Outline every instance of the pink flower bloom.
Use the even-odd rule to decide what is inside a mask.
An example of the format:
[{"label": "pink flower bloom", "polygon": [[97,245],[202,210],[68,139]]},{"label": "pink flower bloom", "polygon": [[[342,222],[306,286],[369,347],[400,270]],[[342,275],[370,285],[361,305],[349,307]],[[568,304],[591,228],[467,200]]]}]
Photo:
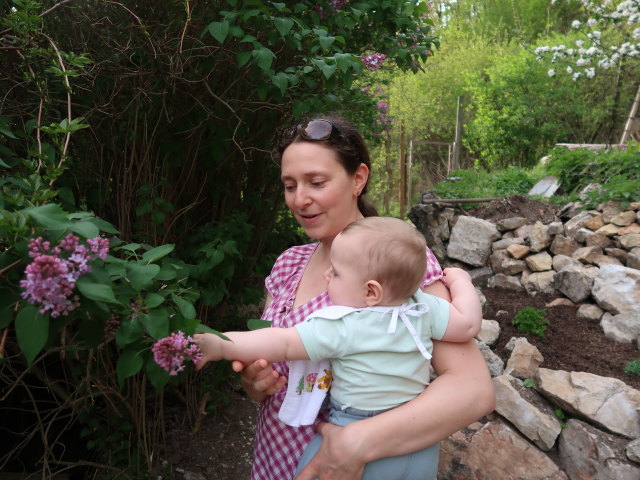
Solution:
[{"label": "pink flower bloom", "polygon": [[382,64],[387,58],[385,54],[378,53],[372,54],[361,58],[364,65],[369,71],[374,71],[380,68]]},{"label": "pink flower bloom", "polygon": [[[89,261],[96,257],[104,259],[108,251],[108,239],[94,238],[87,241],[91,249],[79,244],[79,238],[69,233],[60,243],[58,247],[51,249],[51,244],[40,237],[29,240],[29,256],[34,259],[25,269],[25,279],[20,281],[20,286],[25,289],[21,294],[22,298],[33,304],[40,304],[39,313],[44,314],[49,310],[52,317],[66,315],[79,305],[79,299],[77,295],[73,295],[76,281],[82,275],[91,271]],[[66,254],[67,258],[61,258],[62,253]]]},{"label": "pink flower bloom", "polygon": [[193,343],[192,337],[188,336],[186,338],[182,331],[178,331],[173,333],[169,336],[159,340],[153,345],[152,350],[155,362],[162,368],[168,372],[170,376],[175,376],[184,369],[186,360],[191,360],[194,364],[199,362],[202,356],[197,344]]}]

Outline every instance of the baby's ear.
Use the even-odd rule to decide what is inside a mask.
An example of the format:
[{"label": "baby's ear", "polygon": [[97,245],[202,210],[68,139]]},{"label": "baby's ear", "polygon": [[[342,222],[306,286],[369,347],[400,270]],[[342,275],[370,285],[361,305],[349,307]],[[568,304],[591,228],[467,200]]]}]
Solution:
[{"label": "baby's ear", "polygon": [[366,284],[366,299],[367,306],[374,306],[380,303],[383,297],[383,287],[378,281],[374,280],[368,280]]}]

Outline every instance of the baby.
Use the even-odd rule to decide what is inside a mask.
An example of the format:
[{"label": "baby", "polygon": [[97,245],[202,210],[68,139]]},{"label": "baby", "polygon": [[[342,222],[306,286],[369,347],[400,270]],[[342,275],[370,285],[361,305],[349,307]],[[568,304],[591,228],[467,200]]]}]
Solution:
[{"label": "baby", "polygon": [[[479,332],[482,316],[480,302],[468,274],[457,268],[445,269],[445,275],[452,299],[451,303],[422,292],[419,288],[425,275],[425,239],[414,227],[399,219],[384,217],[368,217],[349,224],[334,240],[330,254],[330,267],[325,274],[328,294],[334,306],[319,310],[293,328],[269,328],[248,332],[225,332],[228,342],[211,333],[197,334],[194,339],[204,355],[196,368],[201,369],[208,361],[239,360],[247,364],[259,359],[270,361],[291,361],[288,390],[280,414],[281,419],[291,425],[309,424],[314,421],[330,382],[329,421],[340,426],[372,416],[405,403],[420,394],[429,382],[432,339],[464,343]],[[411,454],[377,460],[366,465],[363,479],[435,479],[438,460],[438,444]],[[322,440],[317,435],[307,448],[299,464],[298,471],[313,457]],[[314,399],[298,401],[303,392],[314,392]]]}]

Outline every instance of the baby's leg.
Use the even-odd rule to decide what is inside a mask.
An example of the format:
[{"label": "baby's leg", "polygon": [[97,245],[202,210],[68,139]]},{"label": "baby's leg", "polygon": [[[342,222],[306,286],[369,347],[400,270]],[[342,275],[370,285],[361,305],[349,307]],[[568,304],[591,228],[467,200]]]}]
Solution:
[{"label": "baby's leg", "polygon": [[309,462],[317,452],[321,446],[322,440],[322,435],[317,434],[311,441],[305,450],[299,462],[295,475],[297,476],[300,472]]},{"label": "baby's leg", "polygon": [[363,473],[362,480],[436,480],[439,458],[439,443],[428,448],[410,454],[394,457],[383,458],[367,464]]}]

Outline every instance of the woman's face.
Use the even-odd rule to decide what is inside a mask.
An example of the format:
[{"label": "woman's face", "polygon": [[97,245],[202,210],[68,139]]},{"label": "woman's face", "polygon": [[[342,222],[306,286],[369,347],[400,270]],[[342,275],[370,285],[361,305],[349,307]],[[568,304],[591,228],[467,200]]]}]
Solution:
[{"label": "woman's face", "polygon": [[357,197],[364,186],[368,177],[368,168],[362,163],[354,175],[348,174],[340,162],[335,151],[321,143],[311,142],[292,143],[283,153],[281,165],[281,177],[285,191],[285,202],[308,236],[315,239],[332,241],[339,232],[351,222],[362,217],[357,205]]}]

